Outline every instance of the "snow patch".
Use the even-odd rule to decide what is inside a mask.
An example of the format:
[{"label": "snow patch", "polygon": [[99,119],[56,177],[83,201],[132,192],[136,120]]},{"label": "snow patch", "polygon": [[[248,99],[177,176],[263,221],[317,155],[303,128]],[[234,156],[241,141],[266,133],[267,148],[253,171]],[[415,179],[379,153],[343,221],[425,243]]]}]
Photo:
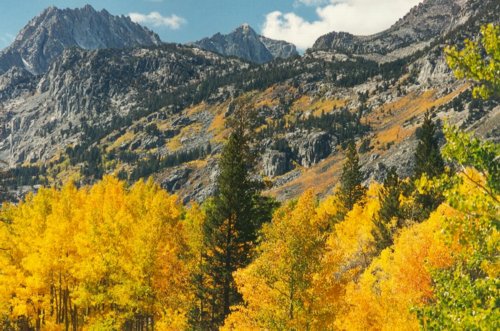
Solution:
[{"label": "snow patch", "polygon": [[24,67],[25,65],[26,70],[28,70],[31,74],[36,75],[36,73],[32,65],[22,57],[21,58],[21,59],[23,63]]}]

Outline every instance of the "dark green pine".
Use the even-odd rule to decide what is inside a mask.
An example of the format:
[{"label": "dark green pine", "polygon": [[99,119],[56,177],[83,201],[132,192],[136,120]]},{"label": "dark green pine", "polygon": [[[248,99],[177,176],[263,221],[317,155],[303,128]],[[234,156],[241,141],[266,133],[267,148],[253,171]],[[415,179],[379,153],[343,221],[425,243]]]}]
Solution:
[{"label": "dark green pine", "polygon": [[339,198],[346,212],[352,209],[353,206],[362,198],[365,193],[366,189],[362,184],[363,176],[359,162],[359,157],[354,142],[352,141],[347,145],[346,156],[346,160],[343,166],[340,182]]},{"label": "dark green pine", "polygon": [[436,135],[436,126],[431,118],[430,111],[425,114],[423,125],[417,130],[418,145],[415,156],[415,165],[414,172],[415,178],[420,178],[424,173],[431,178],[441,175],[444,171],[444,162],[440,152],[439,144]]}]

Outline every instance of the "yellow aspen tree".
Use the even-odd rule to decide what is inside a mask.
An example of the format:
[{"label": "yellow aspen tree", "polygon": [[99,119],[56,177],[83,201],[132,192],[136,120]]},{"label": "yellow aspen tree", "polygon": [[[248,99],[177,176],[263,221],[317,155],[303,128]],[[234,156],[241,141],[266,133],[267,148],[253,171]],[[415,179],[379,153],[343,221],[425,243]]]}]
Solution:
[{"label": "yellow aspen tree", "polygon": [[189,271],[190,289],[193,293],[193,297],[189,313],[189,322],[191,326],[200,328],[203,327],[203,321],[208,320],[208,308],[203,298],[203,294],[208,285],[208,279],[205,275],[204,271],[205,257],[208,252],[204,243],[203,227],[206,220],[206,215],[204,210],[196,203],[194,203],[187,211],[184,221],[184,226],[189,254],[189,263],[188,267]]},{"label": "yellow aspen tree", "polygon": [[346,216],[343,221],[334,225],[326,241],[325,252],[321,260],[320,267],[314,276],[314,283],[312,289],[317,299],[318,308],[315,329],[324,330],[331,330],[337,316],[344,307],[344,301],[345,288],[350,281],[360,275],[370,264],[376,252],[376,247],[372,232],[374,227],[373,219],[380,209],[379,195],[380,185],[375,183],[370,186],[366,193]]},{"label": "yellow aspen tree", "polygon": [[259,328],[263,329],[284,330],[305,330],[310,329],[314,314],[315,298],[310,290],[314,274],[318,265],[324,242],[322,232],[315,221],[317,201],[312,191],[307,191],[295,202],[290,203],[275,212],[272,222],[264,225],[260,244],[257,248],[257,257],[249,266],[236,272],[234,276],[239,290],[243,297],[244,304],[233,308],[231,315],[227,318],[223,329],[232,330]]},{"label": "yellow aspen tree", "polygon": [[0,216],[0,236],[2,243],[0,250],[0,327],[10,329],[33,329],[37,330],[80,329],[96,330],[139,329],[179,330],[187,327],[187,314],[192,297],[189,282],[188,266],[191,262],[187,249],[187,242],[181,218],[182,209],[176,197],[168,194],[152,181],[138,183],[130,189],[114,177],[104,177],[102,181],[89,188],[76,189],[71,183],[60,189],[42,189],[35,195],[28,196],[25,201],[16,206],[10,205],[3,209]]},{"label": "yellow aspen tree", "polygon": [[442,230],[444,218],[457,216],[455,210],[446,205],[442,205],[425,221],[403,229],[396,238],[393,246],[382,251],[381,255],[375,259],[363,273],[358,280],[354,279],[346,286],[343,312],[338,315],[335,324],[337,330],[419,330],[417,315],[411,309],[415,307],[425,305],[432,296],[432,290],[431,271],[435,268],[443,268],[449,266],[453,262],[452,253],[456,246],[450,247],[446,243]]}]

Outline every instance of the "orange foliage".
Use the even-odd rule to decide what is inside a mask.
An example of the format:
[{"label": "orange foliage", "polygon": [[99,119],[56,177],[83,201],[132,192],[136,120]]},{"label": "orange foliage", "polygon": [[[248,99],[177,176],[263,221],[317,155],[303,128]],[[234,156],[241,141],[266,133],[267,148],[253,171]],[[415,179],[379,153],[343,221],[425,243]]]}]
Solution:
[{"label": "orange foliage", "polygon": [[415,132],[416,126],[405,126],[404,123],[414,117],[418,117],[433,107],[438,107],[447,103],[467,88],[465,84],[451,93],[441,97],[436,97],[436,90],[428,90],[422,93],[418,94],[414,92],[400,98],[394,102],[386,103],[369,114],[364,118],[374,129],[377,133],[375,139],[381,143],[381,146],[393,142],[397,143],[402,141],[412,135]]},{"label": "orange foliage", "polygon": [[345,305],[339,314],[335,323],[337,328],[343,330],[419,330],[419,325],[416,315],[411,311],[413,307],[424,304],[432,297],[432,284],[430,270],[434,268],[444,268],[450,266],[453,261],[452,254],[458,247],[451,248],[447,245],[442,231],[444,218],[457,213],[447,205],[443,205],[426,221],[402,230],[393,247],[385,249],[371,264],[363,273],[358,281],[351,282],[346,288]]}]

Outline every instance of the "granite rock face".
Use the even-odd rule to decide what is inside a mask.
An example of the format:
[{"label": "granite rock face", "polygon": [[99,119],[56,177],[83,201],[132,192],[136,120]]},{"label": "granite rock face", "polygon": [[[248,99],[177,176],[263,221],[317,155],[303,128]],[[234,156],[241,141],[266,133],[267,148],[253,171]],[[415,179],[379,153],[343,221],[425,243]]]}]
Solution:
[{"label": "granite rock face", "polygon": [[296,48],[296,46],[292,44],[285,41],[271,39],[260,35],[259,39],[265,46],[272,55],[274,59],[278,58],[285,59],[298,55]]},{"label": "granite rock face", "polygon": [[280,58],[285,59],[298,54],[294,45],[286,42],[273,40],[259,35],[248,25],[244,24],[236,29],[232,32],[226,35],[218,33],[209,38],[205,38],[191,44],[194,46],[226,56],[233,56],[241,58],[247,61],[260,64],[272,61],[273,59]]},{"label": "granite rock face", "polygon": [[262,164],[264,175],[268,177],[273,177],[280,176],[284,174],[290,170],[289,159],[286,153],[274,150],[267,150],[262,157]]},{"label": "granite rock face", "polygon": [[306,134],[300,133],[297,137],[297,139],[291,142],[292,149],[296,151],[297,158],[302,166],[309,167],[320,162],[323,159],[331,155],[335,148],[334,147],[337,143],[336,139],[325,132],[320,131],[318,132],[311,132]]},{"label": "granite rock face", "polygon": [[[241,70],[245,65],[236,60],[226,59],[209,52],[196,50],[183,46],[164,44],[156,48],[85,50],[74,48],[65,50],[44,75],[32,76],[23,69],[14,68],[0,78],[0,160],[11,165],[27,162],[45,161],[59,149],[79,142],[81,137],[91,132],[96,131],[96,127],[108,127],[118,120],[130,117],[132,112],[137,112],[155,106],[147,96],[153,93],[176,94],[181,101],[183,91],[199,83],[216,72],[221,76]],[[159,144],[155,136],[136,143],[145,148]],[[166,113],[175,112],[175,109],[166,109]],[[179,120],[185,125],[185,118]]]},{"label": "granite rock face", "polygon": [[136,23],[132,22],[129,17],[112,15],[105,10],[97,11],[89,5],[78,9],[59,9],[55,7],[49,7],[38,16],[34,18],[20,31],[12,45],[7,48],[0,53],[0,74],[7,72],[11,67],[18,67],[23,68],[36,75],[45,73],[54,59],[61,55],[66,48],[77,47],[89,50],[108,48],[127,48],[141,46],[152,46],[161,44],[160,38],[154,33]]}]

